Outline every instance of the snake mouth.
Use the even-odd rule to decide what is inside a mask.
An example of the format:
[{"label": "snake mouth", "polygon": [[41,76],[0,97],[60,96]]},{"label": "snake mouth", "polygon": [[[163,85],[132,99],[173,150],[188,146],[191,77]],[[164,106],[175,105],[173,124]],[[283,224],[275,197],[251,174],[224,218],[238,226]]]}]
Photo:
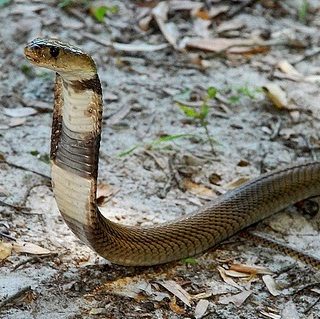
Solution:
[{"label": "snake mouth", "polygon": [[38,64],[40,62],[39,58],[37,58],[36,54],[33,52],[27,47],[24,50],[25,57],[26,57],[28,61],[32,62],[30,63]]}]

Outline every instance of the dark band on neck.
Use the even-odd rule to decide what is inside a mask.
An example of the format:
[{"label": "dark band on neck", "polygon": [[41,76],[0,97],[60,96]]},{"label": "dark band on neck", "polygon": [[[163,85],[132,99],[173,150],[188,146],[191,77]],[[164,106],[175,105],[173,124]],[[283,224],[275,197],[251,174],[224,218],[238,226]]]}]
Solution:
[{"label": "dark band on neck", "polygon": [[70,85],[76,93],[84,91],[89,90],[90,90],[94,92],[99,95],[102,95],[102,90],[100,81],[98,75],[96,74],[93,78],[84,80],[80,80],[72,81],[70,84]]}]

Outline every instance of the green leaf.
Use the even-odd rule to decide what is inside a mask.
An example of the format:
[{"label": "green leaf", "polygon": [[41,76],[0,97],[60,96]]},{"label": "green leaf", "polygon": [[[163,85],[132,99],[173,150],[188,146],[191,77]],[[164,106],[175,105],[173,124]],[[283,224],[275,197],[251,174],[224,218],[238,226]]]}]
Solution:
[{"label": "green leaf", "polygon": [[64,8],[71,5],[73,2],[73,0],[61,0],[60,2],[59,0],[58,7],[63,8]]},{"label": "green leaf", "polygon": [[90,10],[93,16],[98,22],[102,23],[104,20],[105,15],[108,13],[114,14],[118,12],[119,10],[117,6],[102,6],[98,7],[95,7],[97,8],[91,7],[91,10]]},{"label": "green leaf", "polygon": [[45,153],[46,154],[43,154],[39,156],[39,160],[40,160],[45,163],[48,164],[50,163],[50,158],[49,154]]},{"label": "green leaf", "polygon": [[178,103],[179,107],[184,113],[187,117],[194,118],[196,119],[199,118],[199,114],[194,108]]},{"label": "green leaf", "polygon": [[122,157],[126,156],[130,154],[141,145],[137,145],[133,146],[133,147],[122,152],[117,155],[118,157]]},{"label": "green leaf", "polygon": [[173,141],[177,139],[186,138],[192,137],[194,135],[190,134],[174,134],[176,135],[171,135],[163,136],[156,140],[151,143],[151,145],[156,145],[161,143]]},{"label": "green leaf", "polygon": [[31,153],[30,154],[33,156],[38,156],[40,154],[37,150],[33,150],[29,152]]},{"label": "green leaf", "polygon": [[0,7],[7,5],[12,1],[10,0],[0,0]]},{"label": "green leaf", "polygon": [[309,5],[308,0],[302,0],[302,2],[298,10],[298,18],[301,23],[306,23],[309,7]]},{"label": "green leaf", "polygon": [[215,98],[218,91],[217,88],[213,87],[209,87],[207,90],[207,94],[210,99],[211,99]]},{"label": "green leaf", "polygon": [[182,262],[186,264],[193,265],[199,264],[198,263],[198,262],[196,258],[192,257],[189,257],[182,260]]},{"label": "green leaf", "polygon": [[207,116],[209,112],[209,107],[205,102],[203,105],[202,103],[202,107],[201,105],[199,116],[200,120],[204,120]]},{"label": "green leaf", "polygon": [[237,95],[233,95],[235,96],[232,96],[228,98],[228,102],[232,104],[235,104],[239,102],[241,97]]}]

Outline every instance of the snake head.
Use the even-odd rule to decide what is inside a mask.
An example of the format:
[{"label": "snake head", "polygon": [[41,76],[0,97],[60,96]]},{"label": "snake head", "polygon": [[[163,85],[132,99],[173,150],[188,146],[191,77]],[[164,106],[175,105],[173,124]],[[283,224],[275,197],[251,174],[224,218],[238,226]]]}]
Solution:
[{"label": "snake head", "polygon": [[81,78],[84,79],[91,79],[96,73],[96,67],[92,58],[86,53],[77,47],[61,41],[53,39],[37,38],[28,43],[24,49],[24,52],[26,59],[36,66],[47,68],[59,73],[65,80],[72,80]]}]

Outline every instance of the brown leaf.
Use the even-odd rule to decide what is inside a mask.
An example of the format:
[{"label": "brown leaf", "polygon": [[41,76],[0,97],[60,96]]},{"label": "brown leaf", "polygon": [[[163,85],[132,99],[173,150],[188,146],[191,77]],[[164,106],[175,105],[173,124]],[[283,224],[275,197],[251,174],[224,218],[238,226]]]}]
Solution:
[{"label": "brown leaf", "polygon": [[194,182],[189,179],[185,178],[184,180],[183,178],[183,187],[190,192],[195,195],[201,197],[208,199],[208,198],[211,199],[216,196],[213,190],[201,184],[198,184]]},{"label": "brown leaf", "polygon": [[237,20],[229,20],[231,21],[226,21],[222,23],[217,27],[216,31],[219,33],[221,33],[234,30],[238,30],[242,29],[245,25],[245,23],[241,21]]},{"label": "brown leaf", "polygon": [[115,189],[108,184],[104,183],[99,183],[97,186],[97,202],[98,206],[99,206],[103,205],[107,198],[111,197],[115,192]]},{"label": "brown leaf", "polygon": [[12,245],[11,243],[1,242],[0,243],[0,261],[4,260],[5,259],[11,255],[12,249]]},{"label": "brown leaf", "polygon": [[188,306],[190,307],[191,306],[190,301],[191,297],[187,291],[182,288],[179,284],[172,280],[166,280],[162,281],[157,282],[161,285],[179,299]]},{"label": "brown leaf", "polygon": [[170,301],[169,306],[172,311],[178,314],[184,314],[185,312],[185,310],[176,303],[176,298],[177,297],[173,296]]},{"label": "brown leaf", "polygon": [[268,269],[266,267],[250,265],[240,264],[233,264],[230,266],[230,270],[234,270],[239,272],[246,273],[253,275],[260,274],[264,274],[269,275],[273,273]]},{"label": "brown leaf", "polygon": [[241,290],[243,290],[243,287],[242,287],[236,283],[233,279],[227,276],[226,271],[225,269],[219,266],[217,268],[218,270],[220,275],[224,281],[225,282],[230,285]]}]

